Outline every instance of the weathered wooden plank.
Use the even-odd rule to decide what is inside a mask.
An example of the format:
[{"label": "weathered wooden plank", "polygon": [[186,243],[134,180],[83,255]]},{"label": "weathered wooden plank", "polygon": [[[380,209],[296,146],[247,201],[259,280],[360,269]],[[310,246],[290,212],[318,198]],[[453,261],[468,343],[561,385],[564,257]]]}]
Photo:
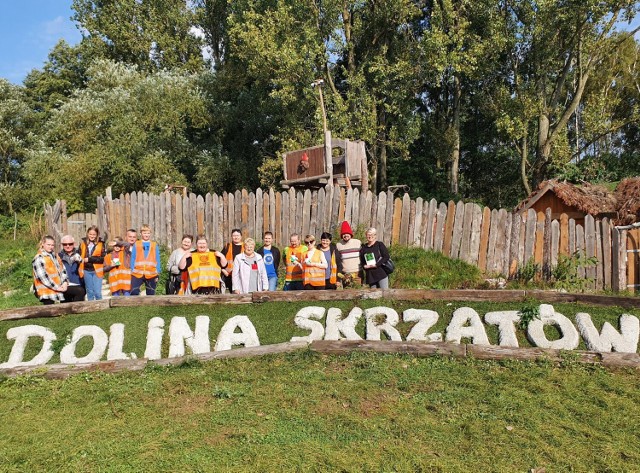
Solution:
[{"label": "weathered wooden plank", "polygon": [[413,216],[410,220],[410,227],[409,244],[413,246],[422,247],[421,236],[420,231],[421,231],[423,211],[424,209],[424,202],[422,198],[418,197],[415,202],[415,206],[412,201],[412,214]]},{"label": "weathered wooden plank", "polygon": [[234,223],[233,227],[244,231],[242,225],[242,191],[236,190],[234,194]]},{"label": "weathered wooden plank", "polygon": [[412,246],[415,244],[414,239],[415,224],[416,216],[416,202],[412,200],[410,201],[409,216],[408,222],[407,241],[407,246]]},{"label": "weathered wooden plank", "polygon": [[155,220],[158,230],[159,240],[162,245],[170,247],[170,243],[167,239],[166,224],[166,215],[164,207],[164,193],[154,196],[155,216]]},{"label": "weathered wooden plank", "polygon": [[19,308],[6,309],[0,311],[0,321],[18,320],[25,319],[58,317],[63,315],[99,312],[109,309],[110,305],[108,300],[75,302],[62,304],[42,305]]},{"label": "weathered wooden plank", "polygon": [[235,219],[236,210],[235,212],[236,202],[236,197],[234,193],[228,193],[227,207],[228,223],[228,230],[223,236],[223,245],[230,241],[231,231],[236,228]]},{"label": "weathered wooden plank", "polygon": [[276,227],[280,236],[279,242],[283,247],[289,244],[290,231],[289,228],[289,216],[290,212],[289,197],[290,196],[289,192],[284,192],[275,194],[275,215]]},{"label": "weathered wooden plank", "polygon": [[378,196],[377,203],[377,216],[375,224],[373,226],[377,228],[378,238],[382,241],[386,241],[385,229],[386,215],[386,208],[387,198],[386,193],[380,192]]},{"label": "weathered wooden plank", "polygon": [[214,194],[214,203],[217,215],[216,218],[215,235],[215,239],[216,243],[214,248],[219,249],[223,248],[224,240],[223,236],[224,220],[224,200],[223,195]]},{"label": "weathered wooden plank", "polygon": [[245,238],[249,236],[248,232],[249,228],[249,201],[248,192],[245,188],[240,191],[240,204],[239,227],[241,230],[243,238]]},{"label": "weathered wooden plank", "polygon": [[394,203],[392,228],[391,241],[391,245],[399,243],[401,227],[402,211],[403,204],[401,198],[395,198]]},{"label": "weathered wooden plank", "polygon": [[303,240],[306,234],[303,228],[303,221],[304,217],[303,213],[304,201],[304,196],[302,191],[296,191],[295,196],[295,202],[290,201],[290,209],[292,205],[295,210],[294,215],[295,219],[293,221],[296,232],[300,234]]},{"label": "weathered wooden plank", "polygon": [[452,233],[451,248],[451,252],[450,254],[451,258],[459,258],[460,254],[460,248],[462,241],[463,234],[462,236],[465,216],[465,204],[461,201],[459,201],[456,206],[454,225]]},{"label": "weathered wooden plank", "polygon": [[527,229],[526,216],[521,214],[520,232],[519,241],[518,257],[519,265],[524,265],[526,261],[525,260],[525,243],[527,235],[526,234]]},{"label": "weathered wooden plank", "polygon": [[459,259],[469,263],[469,258],[471,239],[471,235],[473,223],[473,203],[466,203],[463,207],[463,218],[461,230],[461,239],[459,245]]},{"label": "weathered wooden plank", "polygon": [[183,199],[181,195],[177,193],[174,193],[172,199],[172,206],[175,210],[175,212],[172,216],[173,224],[175,228],[174,232],[173,232],[176,238],[176,244],[180,241],[181,237],[185,234],[183,215]]},{"label": "weathered wooden plank", "polygon": [[491,223],[491,211],[488,207],[484,207],[482,211],[482,218],[480,234],[480,243],[478,253],[478,267],[482,273],[487,272],[487,264],[489,248],[489,238]]},{"label": "weathered wooden plank", "polygon": [[508,265],[507,267],[509,243],[510,229],[511,224],[510,215],[505,209],[500,209],[498,213],[499,215],[499,220],[497,240],[495,258],[496,272],[505,276],[508,274]]},{"label": "weathered wooden plank", "polygon": [[384,235],[385,239],[383,242],[387,245],[391,245],[393,238],[393,223],[395,209],[394,202],[394,196],[392,192],[388,191],[386,193],[386,210],[384,228]]},{"label": "weathered wooden plank", "polygon": [[544,228],[543,245],[542,266],[542,270],[543,276],[545,280],[549,280],[551,276],[551,209],[547,208],[545,212]]},{"label": "weathered wooden plank", "polygon": [[[288,234],[296,233],[301,234],[302,230],[301,226],[297,226],[296,219],[297,221],[298,215],[301,219],[301,212],[298,211],[298,206],[297,195],[300,194],[290,187],[289,192],[289,230]],[[298,201],[302,204],[302,198]],[[305,235],[301,235],[302,239]]]},{"label": "weathered wooden plank", "polygon": [[472,220],[468,254],[467,260],[470,264],[477,265],[479,257],[480,240],[480,236],[482,221],[482,210],[480,206],[476,204],[472,204],[471,220]]},{"label": "weathered wooden plank", "polygon": [[[370,216],[368,221],[365,226],[365,228],[376,227],[378,206],[378,199],[376,194],[368,190],[367,204],[370,208]],[[370,201],[368,200],[370,195]]]},{"label": "weathered wooden plank", "polygon": [[[177,201],[178,195],[177,197],[176,193],[171,192],[169,196],[170,202],[170,217],[171,233],[173,240],[174,245],[178,245],[178,240],[182,234],[179,231],[177,222],[178,220],[178,215],[177,208],[178,206]],[[181,210],[181,201],[179,206]]]},{"label": "weathered wooden plank", "polygon": [[254,232],[256,241],[262,241],[264,221],[264,202],[263,193],[262,189],[258,188],[255,194],[255,204],[254,208],[255,216],[255,223]]},{"label": "weathered wooden plank", "polygon": [[[270,187],[269,194],[269,226],[264,230],[269,230],[275,232],[275,242],[281,242],[283,237],[282,230],[279,224],[276,223],[276,216],[280,215],[281,209],[276,210],[276,194],[274,190]],[[282,198],[282,194],[278,192],[277,194],[280,195],[280,199]]]},{"label": "weathered wooden plank", "polygon": [[346,199],[347,197],[346,192],[344,188],[339,188],[339,201],[338,220],[340,221],[347,220],[345,212],[346,212]]},{"label": "weathered wooden plank", "polygon": [[603,288],[606,290],[612,290],[612,252],[611,229],[611,225],[608,218],[604,218],[602,222],[602,247],[603,255],[602,253],[603,261]]},{"label": "weathered wooden plank", "polygon": [[130,228],[136,228],[133,224],[131,214],[131,196],[128,192],[126,195],[125,193],[125,204],[124,202],[125,210],[125,231]]},{"label": "weathered wooden plank", "polygon": [[330,197],[331,204],[330,223],[330,229],[334,225],[339,225],[342,223],[339,219],[340,195],[340,188],[336,186],[336,187],[331,186],[331,190],[332,190],[331,194],[328,194],[328,197]]},{"label": "weathered wooden plank", "polygon": [[444,231],[444,237],[442,249],[442,253],[446,256],[454,257],[456,256],[452,256],[452,241],[457,208],[453,201],[449,201],[446,214],[446,221]]},{"label": "weathered wooden plank", "polygon": [[149,201],[147,192],[142,192],[142,199],[139,199],[140,213],[142,221],[140,224],[149,225]]},{"label": "weathered wooden plank", "polygon": [[139,231],[141,225],[139,216],[138,193],[134,191],[131,194],[131,207],[130,205],[131,213],[131,218],[132,224],[131,222],[132,227]]},{"label": "weathered wooden plank", "polygon": [[610,228],[611,236],[611,267],[612,275],[611,286],[613,291],[618,292],[621,290],[620,277],[619,271],[621,264],[621,250],[626,246],[621,244],[620,237],[620,233],[612,224]]},{"label": "weathered wooden plank", "polygon": [[599,220],[595,222],[595,244],[597,263],[595,269],[596,273],[595,280],[595,290],[601,291],[604,286],[604,267],[603,260],[602,235],[602,222]]},{"label": "weathered wooden plank", "polygon": [[536,234],[535,238],[534,259],[535,263],[542,267],[543,262],[544,246],[544,233],[545,212],[539,211],[536,215]]},{"label": "weathered wooden plank", "polygon": [[508,273],[508,278],[513,278],[517,272],[518,266],[518,257],[520,245],[520,232],[522,221],[522,217],[520,213],[514,213],[512,216],[512,221],[509,252]]},{"label": "weathered wooden plank", "polygon": [[259,231],[256,231],[256,197],[254,193],[250,191],[248,198],[248,236],[253,239],[257,241],[261,241],[261,235]]},{"label": "weathered wooden plank", "polygon": [[557,220],[553,220],[551,223],[551,249],[550,262],[551,268],[555,268],[558,263],[559,250],[560,244],[560,222]]},{"label": "weathered wooden plank", "polygon": [[305,235],[310,234],[311,206],[311,191],[308,189],[306,189],[303,195],[302,221],[302,233]]},{"label": "weathered wooden plank", "polygon": [[182,226],[184,233],[191,234],[196,238],[197,233],[193,229],[191,225],[190,212],[190,198],[188,194],[182,196]]},{"label": "weathered wooden plank", "polygon": [[562,213],[560,217],[559,234],[559,253],[565,256],[569,256],[569,219],[567,213]]},{"label": "weathered wooden plank", "polygon": [[165,232],[167,241],[171,244],[170,249],[176,249],[176,243],[174,240],[174,235],[172,231],[172,211],[171,192],[165,192],[163,195],[163,212],[165,216]]},{"label": "weathered wooden plank", "polygon": [[[585,218],[584,237],[585,239],[585,253],[587,258],[593,257],[597,257],[596,250],[595,225],[595,221],[592,215],[586,215]],[[586,268],[586,277],[592,281],[594,286],[596,279],[596,266],[591,265]]]},{"label": "weathered wooden plank", "polygon": [[372,193],[368,190],[367,190],[360,193],[359,209],[358,224],[366,228],[370,227],[371,215],[371,211]]},{"label": "weathered wooden plank", "polygon": [[198,234],[206,234],[205,217],[205,203],[204,198],[199,194],[196,198],[196,226]]},{"label": "weathered wooden plank", "polygon": [[189,193],[188,204],[188,216],[189,230],[191,234],[198,235],[197,208],[197,196],[193,193]]},{"label": "weathered wooden plank", "polygon": [[[575,232],[576,234],[575,239],[575,243],[576,253],[581,256],[585,256],[586,252],[585,251],[585,241],[584,228],[580,225],[575,225]],[[578,266],[578,277],[583,278],[588,277],[584,266]]]},{"label": "weathered wooden plank", "polygon": [[318,228],[318,191],[315,190],[311,192],[310,210],[309,223],[309,233],[316,236],[319,246],[320,236],[324,230]]},{"label": "weathered wooden plank", "polygon": [[325,211],[326,197],[326,193],[325,188],[319,188],[315,194],[316,195],[312,195],[312,206],[314,197],[315,199],[315,207],[314,211],[315,215],[315,220],[314,231],[320,235],[324,231],[331,233],[335,242],[336,236],[331,230],[329,226],[324,223],[326,219]]},{"label": "weathered wooden plank", "polygon": [[619,286],[621,291],[627,290],[628,282],[627,274],[628,272],[627,248],[628,240],[628,230],[619,230],[618,257],[619,262],[618,267],[618,272]]},{"label": "weathered wooden plank", "polygon": [[360,224],[359,212],[360,198],[360,192],[358,188],[354,188],[353,190],[351,210],[351,218],[352,224],[356,229]]},{"label": "weathered wooden plank", "polygon": [[[430,199],[426,222],[424,222],[424,215],[423,218],[423,222],[426,228],[426,233],[425,235],[426,241],[423,242],[423,248],[426,250],[436,249],[435,244],[435,230],[437,225],[438,205],[437,201],[434,199]],[[438,251],[442,251],[442,246],[437,250]],[[442,215],[446,216],[446,212]],[[445,207],[446,210],[446,204]]]},{"label": "weathered wooden plank", "polygon": [[[433,231],[435,220],[435,213],[430,215],[430,210],[432,210],[431,202],[425,201],[423,205],[422,214],[422,219],[420,225],[419,231],[420,245],[423,249],[429,249],[429,250],[433,248]],[[433,202],[436,199],[432,199]],[[437,212],[437,206],[436,209]]]},{"label": "weathered wooden plank", "polygon": [[344,205],[344,215],[343,219],[349,221],[353,225],[352,213],[353,197],[353,189],[349,187],[346,191]]},{"label": "weathered wooden plank", "polygon": [[527,212],[526,228],[525,245],[525,249],[524,253],[523,264],[526,264],[534,257],[536,241],[537,225],[537,215],[534,209],[529,209]]},{"label": "weathered wooden plank", "polygon": [[204,231],[207,236],[209,243],[211,248],[218,248],[215,244],[215,239],[213,230],[214,226],[214,220],[213,216],[214,212],[213,205],[213,197],[211,193],[207,193],[204,198]]},{"label": "weathered wooden plank", "polygon": [[228,234],[230,235],[229,210],[229,198],[230,194],[223,192],[222,197],[223,216],[222,229],[222,242],[219,248],[222,249],[226,240]]},{"label": "weathered wooden plank", "polygon": [[498,238],[499,228],[499,213],[497,209],[493,209],[491,212],[490,224],[489,239],[487,255],[487,273],[494,274],[496,270],[496,246]]},{"label": "weathered wooden plank", "polygon": [[434,231],[433,242],[433,250],[444,253],[445,233],[446,222],[448,218],[449,209],[446,203],[441,203],[436,214]]},{"label": "weathered wooden plank", "polygon": [[408,241],[409,225],[411,206],[411,201],[408,193],[405,193],[402,199],[401,204],[401,213],[399,217],[399,232],[397,242],[404,246],[408,246]]},{"label": "weathered wooden plank", "polygon": [[573,256],[576,251],[576,224],[574,219],[569,219],[568,230],[568,238],[569,256]]},{"label": "weathered wooden plank", "polygon": [[465,357],[466,345],[442,342],[414,342],[416,341],[402,342],[396,341],[346,340],[332,341],[328,340],[312,341],[309,347],[312,351],[327,355],[345,355],[355,351],[391,354],[408,354],[419,357],[434,356],[446,356]]}]

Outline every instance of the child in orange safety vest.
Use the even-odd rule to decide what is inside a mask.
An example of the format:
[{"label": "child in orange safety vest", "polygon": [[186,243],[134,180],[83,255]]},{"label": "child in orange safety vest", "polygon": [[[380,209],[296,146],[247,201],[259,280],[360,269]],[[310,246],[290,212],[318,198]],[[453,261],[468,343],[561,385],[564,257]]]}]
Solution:
[{"label": "child in orange safety vest", "polygon": [[131,288],[131,269],[125,263],[125,244],[120,237],[116,237],[115,241],[111,243],[111,251],[104,257],[104,271],[108,273],[108,279],[110,290],[112,296],[129,296]]}]

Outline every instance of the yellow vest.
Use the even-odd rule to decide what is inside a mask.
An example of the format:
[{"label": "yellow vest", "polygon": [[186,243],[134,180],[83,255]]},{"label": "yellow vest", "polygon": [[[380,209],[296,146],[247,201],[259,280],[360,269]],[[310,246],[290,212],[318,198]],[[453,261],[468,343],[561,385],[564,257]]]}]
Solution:
[{"label": "yellow vest", "polygon": [[[315,266],[308,266],[303,263],[304,269],[304,283],[305,285],[309,284],[313,286],[320,287],[325,286],[325,269]],[[311,263],[321,263],[322,259],[321,258],[322,256],[321,251],[316,248],[311,258]]]},{"label": "yellow vest", "polygon": [[218,263],[214,252],[209,251],[201,253],[199,252],[194,252],[191,254],[192,262],[188,269],[190,283],[193,290],[196,290],[201,287],[212,287],[219,288],[220,286],[221,269]]}]

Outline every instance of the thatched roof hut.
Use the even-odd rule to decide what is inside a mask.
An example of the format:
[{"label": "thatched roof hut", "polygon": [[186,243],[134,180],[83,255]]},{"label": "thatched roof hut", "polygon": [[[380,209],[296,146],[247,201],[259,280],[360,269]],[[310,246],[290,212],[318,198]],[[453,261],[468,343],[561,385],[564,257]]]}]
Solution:
[{"label": "thatched roof hut", "polygon": [[617,201],[615,196],[604,187],[587,183],[579,186],[564,181],[550,180],[541,183],[539,188],[517,206],[516,212],[523,213],[531,209],[544,213],[548,207],[552,211],[551,219],[559,219],[561,214],[565,213],[577,223],[583,223],[585,215],[589,214],[597,218],[617,218]]},{"label": "thatched roof hut", "polygon": [[618,217],[616,221],[616,225],[630,225],[634,223],[640,222],[640,177],[634,177],[622,180],[615,189],[614,193],[617,203]]}]

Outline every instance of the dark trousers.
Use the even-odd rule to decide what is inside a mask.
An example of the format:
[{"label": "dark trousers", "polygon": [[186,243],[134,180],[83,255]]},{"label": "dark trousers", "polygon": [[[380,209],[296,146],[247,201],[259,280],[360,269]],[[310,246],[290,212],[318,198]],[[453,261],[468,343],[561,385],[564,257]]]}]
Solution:
[{"label": "dark trousers", "polygon": [[146,295],[155,295],[158,278],[157,276],[153,278],[138,278],[132,275],[131,282],[131,295],[136,296],[140,295],[140,290],[143,282],[145,286]]},{"label": "dark trousers", "polygon": [[70,285],[67,290],[64,294],[64,298],[63,303],[84,301],[86,293],[85,288],[81,286]]}]

